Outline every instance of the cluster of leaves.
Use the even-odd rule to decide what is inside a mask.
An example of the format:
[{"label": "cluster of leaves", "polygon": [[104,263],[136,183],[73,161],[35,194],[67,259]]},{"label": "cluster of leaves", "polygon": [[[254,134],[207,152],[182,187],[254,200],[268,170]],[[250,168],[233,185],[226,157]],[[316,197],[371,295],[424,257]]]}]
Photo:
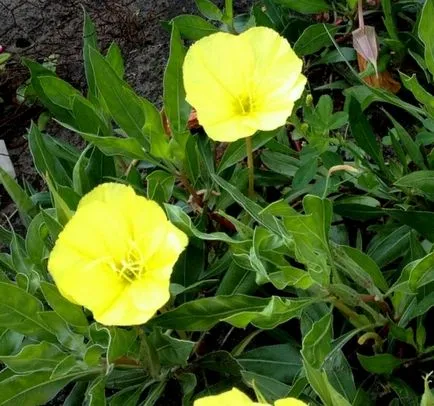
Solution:
[{"label": "cluster of leaves", "polygon": [[[34,190],[29,184],[22,187],[0,169],[0,182],[15,203],[25,231],[24,236],[0,226],[0,241],[11,249],[0,255],[0,405],[45,404],[65,387],[65,405],[116,405],[191,404],[196,397],[233,387],[255,387],[269,402],[291,395],[316,405],[336,406],[377,404],[404,405],[433,405],[430,389],[422,377],[433,369],[434,338],[431,330],[434,277],[434,154],[434,97],[430,92],[434,70],[434,2],[382,0],[372,15],[380,36],[379,72],[398,70],[403,89],[397,96],[384,88],[367,85],[363,80],[373,69],[358,73],[353,64],[357,56],[349,41],[355,18],[355,1],[295,0],[261,0],[248,15],[233,16],[229,0],[223,12],[209,0],[195,0],[203,17],[183,14],[170,21],[171,38],[170,55],[164,77],[164,113],[135,93],[124,80],[124,65],[119,48],[113,43],[104,55],[99,49],[94,26],[85,14],[83,58],[88,87],[86,96],[56,76],[55,72],[30,60],[23,61],[31,72],[30,89],[58,123],[81,136],[87,145],[80,151],[44,131],[44,123],[32,124],[27,136],[36,169],[47,184],[47,191]],[[104,327],[92,321],[91,313],[63,299],[47,273],[47,259],[54,242],[76,208],[80,197],[102,182],[115,180],[129,185],[164,206],[170,220],[189,235],[191,243],[175,267],[171,287],[172,297],[165,310],[141,328]],[[304,57],[312,94],[300,101],[286,128],[254,135],[256,200],[246,197],[248,178],[243,140],[228,145],[216,144],[192,124],[182,80],[182,66],[187,44],[219,30],[240,32],[254,25],[271,27],[289,39],[298,55]]]}]

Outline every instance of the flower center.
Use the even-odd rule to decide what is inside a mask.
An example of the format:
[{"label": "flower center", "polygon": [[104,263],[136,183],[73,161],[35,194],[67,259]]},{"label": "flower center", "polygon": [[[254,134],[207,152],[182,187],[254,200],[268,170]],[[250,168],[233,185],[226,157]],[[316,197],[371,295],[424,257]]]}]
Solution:
[{"label": "flower center", "polygon": [[254,107],[254,102],[252,97],[249,93],[248,95],[243,95],[238,98],[238,102],[237,109],[238,110],[240,115],[247,115],[251,113],[253,111]]},{"label": "flower center", "polygon": [[135,241],[129,241],[129,248],[126,257],[117,264],[112,266],[115,272],[123,279],[131,283],[136,280],[141,278],[146,271],[145,258]]}]

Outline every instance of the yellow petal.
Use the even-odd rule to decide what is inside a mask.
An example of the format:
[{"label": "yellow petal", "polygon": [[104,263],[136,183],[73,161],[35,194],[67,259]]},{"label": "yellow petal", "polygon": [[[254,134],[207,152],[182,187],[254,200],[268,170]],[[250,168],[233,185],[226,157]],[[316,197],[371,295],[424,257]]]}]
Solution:
[{"label": "yellow petal", "polygon": [[155,280],[150,277],[145,275],[144,279],[135,281],[128,285],[112,304],[109,308],[99,313],[94,313],[95,319],[101,323],[107,325],[118,325],[122,326],[135,325],[139,325],[145,323],[154,316],[159,309],[166,304],[170,297],[169,288],[169,278],[164,279]]},{"label": "yellow petal", "polygon": [[270,131],[284,125],[294,106],[294,102],[301,96],[307,79],[301,74],[302,60],[298,58],[287,41],[276,32],[266,27],[254,27],[238,36],[224,33],[213,34],[200,40],[189,49],[184,64],[184,81],[188,101],[197,111],[198,120],[211,139],[228,142],[251,136],[258,130]]},{"label": "yellow petal", "polygon": [[165,270],[173,268],[180,255],[184,250],[188,243],[188,237],[180,230],[167,221],[166,222],[166,226],[164,234],[164,240],[155,250],[152,255],[148,260],[146,265],[147,269],[147,272],[152,274],[154,278],[159,278],[158,273],[165,274]]},{"label": "yellow petal", "polygon": [[78,208],[81,208],[91,203],[97,202],[111,204],[118,206],[123,204],[136,196],[136,195],[132,187],[121,184],[108,182],[100,185],[96,187],[91,191],[84,196],[80,201]]},{"label": "yellow petal", "polygon": [[106,263],[95,261],[93,263],[85,260],[74,251],[68,251],[66,247],[59,246],[59,249],[55,249],[50,256],[49,265],[49,270],[60,292],[68,299],[75,303],[83,306],[95,313],[97,313],[111,306],[125,288],[125,284]]},{"label": "yellow petal", "polygon": [[285,398],[287,399],[283,399],[276,401],[274,405],[277,406],[307,406],[307,404],[297,399],[293,398]]},{"label": "yellow petal", "polygon": [[[217,33],[204,38],[194,44],[189,50],[186,56],[183,69],[184,75],[184,81],[188,102],[197,110],[198,120],[205,129],[225,121],[234,119],[242,113],[243,105],[251,87],[251,79],[254,72],[254,60],[252,51],[240,37],[225,33]],[[220,135],[225,138],[225,133]]]},{"label": "yellow petal", "polygon": [[239,35],[249,43],[255,53],[255,74],[253,94],[255,101],[255,111],[259,124],[259,129],[268,131],[283,126],[292,111],[295,101],[299,99],[303,92],[307,79],[301,74],[302,68],[302,60],[295,54],[287,40],[271,29],[264,27],[255,27]]},{"label": "yellow petal", "polygon": [[194,402],[194,406],[251,406],[254,404],[249,397],[240,391],[236,387],[231,390],[218,395],[209,396],[199,399]]},{"label": "yellow petal", "polygon": [[253,119],[249,116],[235,116],[232,118],[227,120],[223,120],[217,123],[213,124],[209,124],[206,128],[207,135],[212,139],[217,141],[224,142],[233,142],[239,139],[246,138],[252,136],[259,129],[257,120]]},{"label": "yellow petal", "polygon": [[94,202],[86,205],[78,210],[60,234],[56,242],[56,246],[65,245],[82,257],[91,261],[97,259],[110,257],[117,261],[123,260],[128,248],[128,242],[131,237],[129,223],[123,215],[121,211],[109,205],[99,202]]},{"label": "yellow petal", "polygon": [[83,198],[76,213],[61,232],[49,259],[48,268],[60,291],[66,298],[91,310],[96,320],[108,325],[130,325],[146,323],[170,298],[169,288],[172,269],[180,254],[188,243],[187,236],[168,221],[164,212],[158,204],[135,194],[133,188],[111,183],[99,186]]}]

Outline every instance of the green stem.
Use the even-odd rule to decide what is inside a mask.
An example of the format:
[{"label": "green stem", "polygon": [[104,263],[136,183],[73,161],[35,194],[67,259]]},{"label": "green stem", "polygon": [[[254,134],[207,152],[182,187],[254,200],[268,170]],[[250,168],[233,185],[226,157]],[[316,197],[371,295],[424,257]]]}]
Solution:
[{"label": "green stem", "polygon": [[225,14],[228,19],[232,22],[233,18],[233,0],[225,0]]},{"label": "green stem", "polygon": [[233,21],[234,14],[233,11],[233,0],[225,0],[225,4],[224,21],[228,26],[231,32],[235,33],[235,31]]},{"label": "green stem", "polygon": [[255,194],[254,187],[254,169],[253,154],[252,137],[248,137],[247,139],[246,137],[246,148],[247,152],[248,168],[249,174],[248,172],[249,180],[249,198],[253,198]]},{"label": "green stem", "polygon": [[160,372],[160,364],[159,360],[158,355],[153,347],[149,342],[147,336],[145,332],[142,328],[138,327],[137,328],[138,335],[140,339],[140,351],[139,356],[140,360],[147,370],[152,378],[158,379]]}]

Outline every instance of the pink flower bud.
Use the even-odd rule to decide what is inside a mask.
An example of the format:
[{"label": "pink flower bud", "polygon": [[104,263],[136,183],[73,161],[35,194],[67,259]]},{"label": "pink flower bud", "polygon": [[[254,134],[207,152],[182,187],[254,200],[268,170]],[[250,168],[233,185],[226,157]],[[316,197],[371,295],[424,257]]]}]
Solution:
[{"label": "pink flower bud", "polygon": [[4,52],[5,48],[1,45],[0,46],[0,54]]}]

